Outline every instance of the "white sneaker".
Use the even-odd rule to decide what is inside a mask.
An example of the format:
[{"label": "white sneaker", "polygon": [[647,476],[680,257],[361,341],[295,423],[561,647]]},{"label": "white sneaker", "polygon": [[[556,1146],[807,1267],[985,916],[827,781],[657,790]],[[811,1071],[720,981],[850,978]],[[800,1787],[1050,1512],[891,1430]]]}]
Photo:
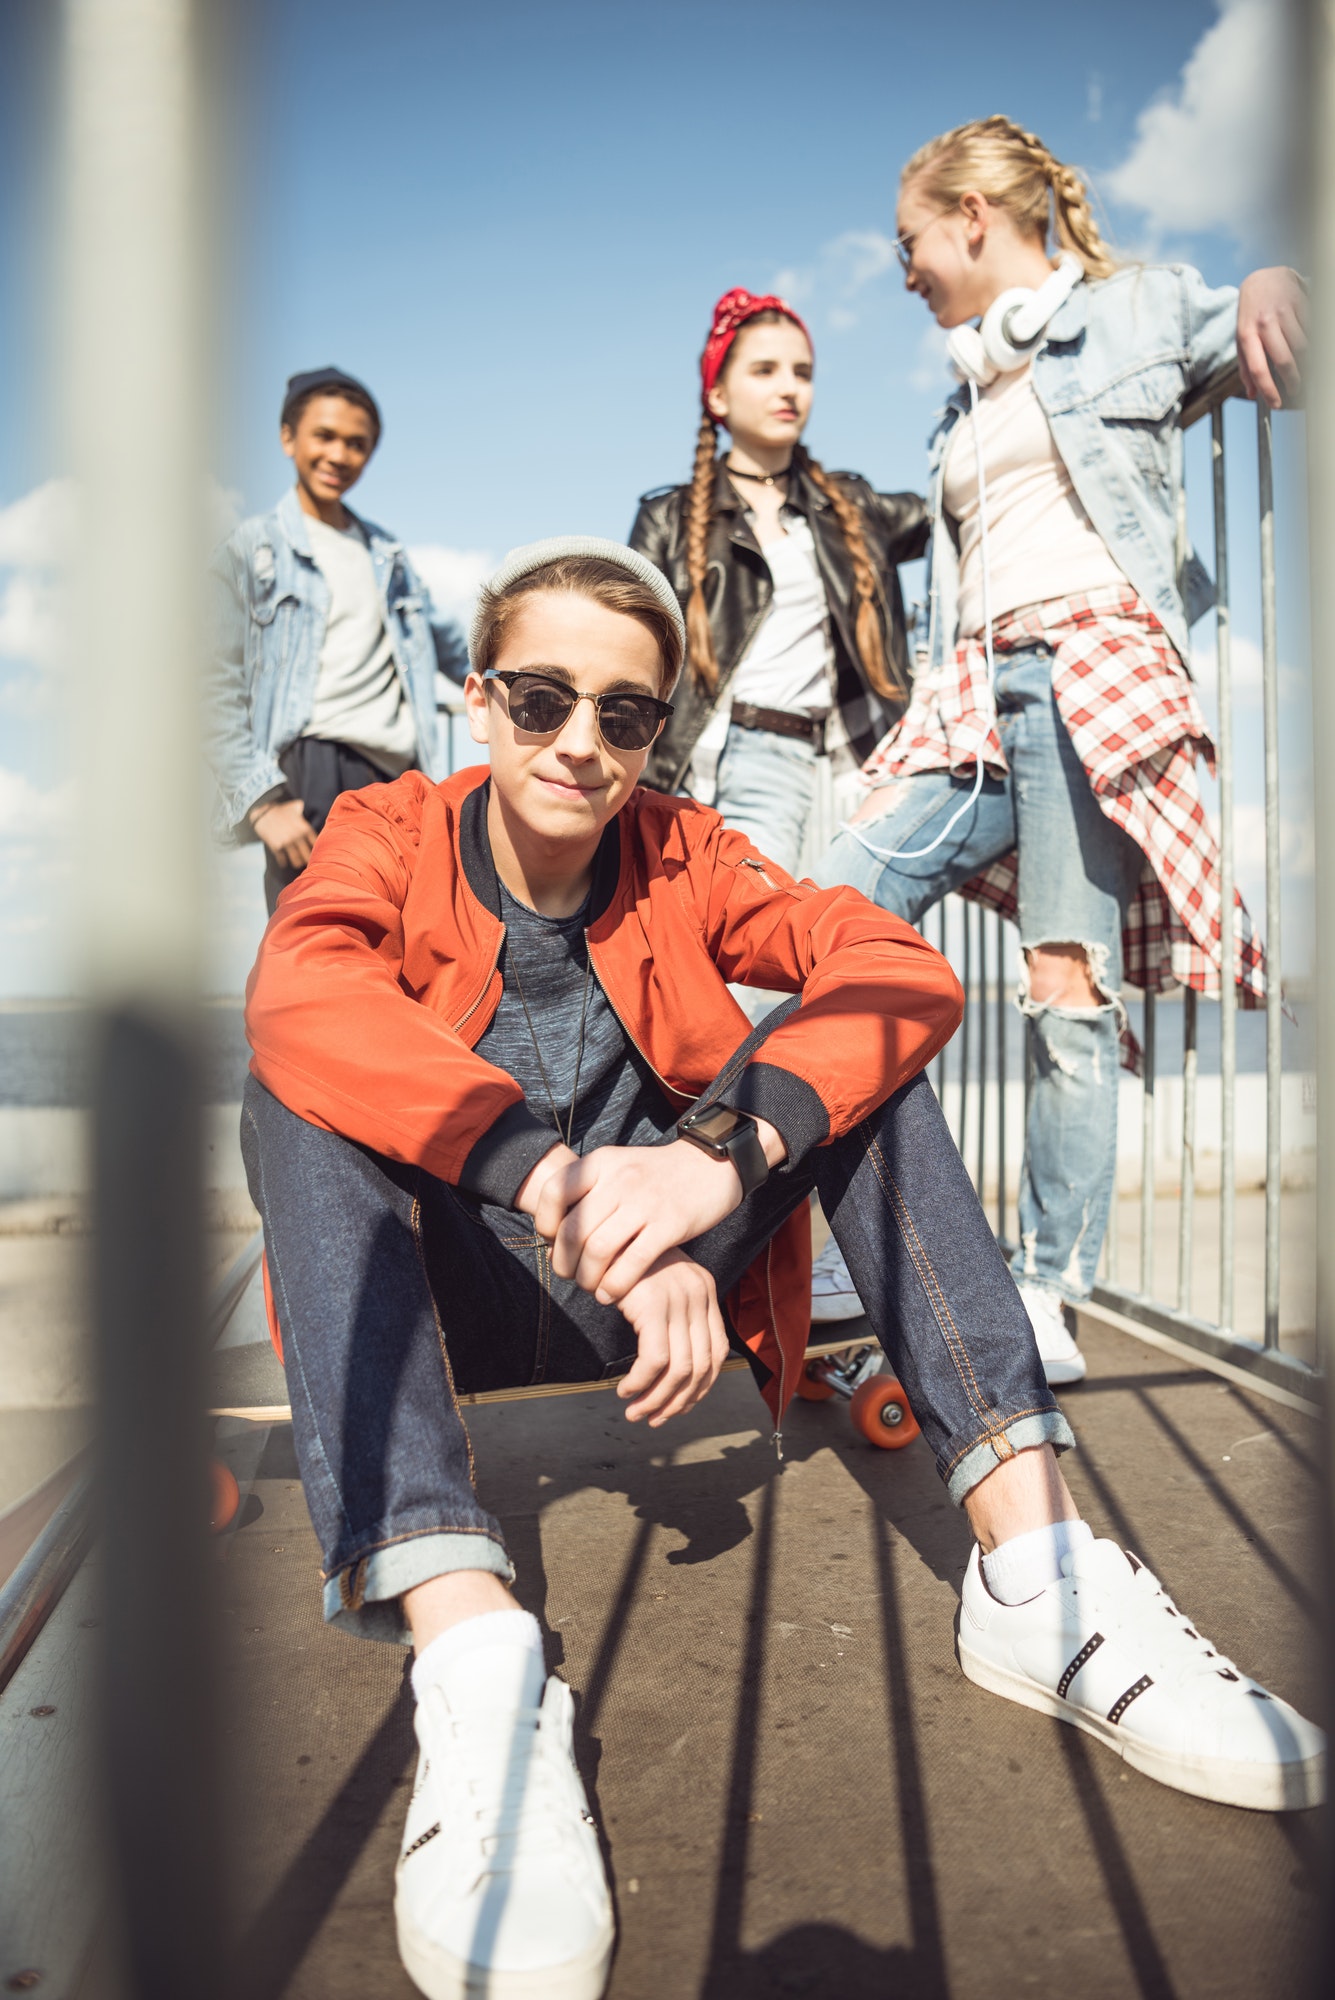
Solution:
[{"label": "white sneaker", "polygon": [[595,1825],[572,1754],[574,1701],[564,1682],[550,1677],[539,1709],[500,1704],[455,1672],[449,1687],[429,1686],[415,1713],[421,1755],[396,1875],[395,1909],[400,1957],[418,1989],[434,2000],[599,2000],[606,1982],[614,1937],[612,1910]]},{"label": "white sneaker", "polygon": [[1088,1363],[1067,1328],[1060,1295],[1028,1284],[1019,1284],[1018,1289],[1032,1326],[1047,1381],[1050,1387],[1073,1383],[1085,1378]]},{"label": "white sneaker", "polygon": [[836,1322],[861,1317],[865,1310],[835,1239],[832,1234],[813,1263],[811,1317],[813,1323]]},{"label": "white sneaker", "polygon": [[966,1675],[981,1687],[1080,1728],[1111,1747],[1136,1769],[1178,1790],[1227,1804],[1274,1812],[1315,1806],[1324,1798],[1325,1740],[1322,1732],[1219,1655],[1178,1610],[1146,1567],[1109,1540],[1097,1540],[1064,1557],[1062,1579],[1019,1607],[1002,1605],[987,1589],[976,1545],[965,1576],[959,1625],[959,1660]]}]

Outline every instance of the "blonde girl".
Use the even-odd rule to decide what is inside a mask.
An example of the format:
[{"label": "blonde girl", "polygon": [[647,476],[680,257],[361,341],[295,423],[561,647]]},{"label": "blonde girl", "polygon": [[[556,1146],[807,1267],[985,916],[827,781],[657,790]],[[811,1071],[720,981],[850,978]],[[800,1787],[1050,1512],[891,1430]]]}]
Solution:
[{"label": "blonde girl", "polygon": [[[1196,785],[1196,759],[1212,753],[1187,661],[1189,624],[1208,607],[1208,580],[1194,563],[1178,578],[1174,542],[1176,418],[1184,396],[1236,357],[1248,392],[1279,403],[1276,379],[1291,387],[1302,346],[1302,288],[1291,271],[1258,271],[1240,288],[1210,288],[1191,266],[1119,266],[1100,235],[1081,176],[1013,121],[998,115],[957,127],[920,148],[901,173],[897,246],[907,284],[951,336],[963,383],[946,405],[931,444],[930,652],[907,713],[864,768],[871,792],[819,867],[822,882],[846,881],[912,922],[956,888],[999,904],[1017,923],[1022,951],[1021,1008],[1028,1021],[1034,1073],[1019,1197],[1020,1245],[1013,1264],[1051,1382],[1079,1380],[1086,1366],[1065,1325],[1062,1302],[1088,1296],[1108,1220],[1114,1181],[1122,979],[1153,992],[1178,982],[1216,993],[1221,979],[1218,857]],[[1244,1004],[1257,1004],[1264,986],[1259,950],[1239,905],[1235,978]]]}]

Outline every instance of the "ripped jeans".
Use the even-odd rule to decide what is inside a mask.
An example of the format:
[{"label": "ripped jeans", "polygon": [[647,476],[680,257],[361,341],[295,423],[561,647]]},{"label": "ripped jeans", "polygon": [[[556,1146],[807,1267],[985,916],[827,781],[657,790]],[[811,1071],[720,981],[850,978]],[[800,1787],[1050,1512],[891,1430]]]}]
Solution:
[{"label": "ripped jeans", "polygon": [[[1088,1297],[1106,1229],[1115,1181],[1119,1038],[1117,997],[1122,981],[1122,924],[1144,862],[1138,846],[1103,815],[1055,705],[1048,650],[1040,648],[999,656],[996,687],[999,730],[1010,773],[1003,779],[985,778],[978,800],[929,856],[883,860],[842,830],[814,873],[822,887],[846,882],[916,926],[939,899],[1012,850],[1018,853],[1018,930],[1022,948],[1075,943],[1086,950],[1091,979],[1104,1000],[1097,1008],[1069,1008],[1032,1001],[1024,973],[1020,998],[1034,1066],[1019,1193],[1020,1242],[1012,1267],[1016,1279],[1073,1300]],[[973,774],[918,774],[883,787],[886,812],[859,830],[881,850],[926,848],[973,788]]]}]

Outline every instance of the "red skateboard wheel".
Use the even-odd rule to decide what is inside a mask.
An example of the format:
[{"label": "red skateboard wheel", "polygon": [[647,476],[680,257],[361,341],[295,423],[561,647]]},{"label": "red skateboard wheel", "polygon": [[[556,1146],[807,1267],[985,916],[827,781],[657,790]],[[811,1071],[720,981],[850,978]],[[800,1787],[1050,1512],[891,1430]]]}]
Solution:
[{"label": "red skateboard wheel", "polygon": [[210,1534],[217,1535],[224,1533],[234,1520],[240,1507],[240,1495],[238,1483],[231,1469],[218,1459],[212,1459],[210,1465]]},{"label": "red skateboard wheel", "polygon": [[850,1404],[850,1418],[855,1430],[880,1449],[897,1450],[912,1442],[920,1434],[920,1427],[912,1412],[904,1389],[896,1379],[883,1373],[864,1381],[855,1392]]},{"label": "red skateboard wheel", "polygon": [[820,1362],[807,1362],[802,1367],[796,1387],[796,1393],[800,1399],[815,1402],[822,1402],[830,1399],[835,1393],[833,1387],[818,1374],[812,1372],[820,1367]]}]

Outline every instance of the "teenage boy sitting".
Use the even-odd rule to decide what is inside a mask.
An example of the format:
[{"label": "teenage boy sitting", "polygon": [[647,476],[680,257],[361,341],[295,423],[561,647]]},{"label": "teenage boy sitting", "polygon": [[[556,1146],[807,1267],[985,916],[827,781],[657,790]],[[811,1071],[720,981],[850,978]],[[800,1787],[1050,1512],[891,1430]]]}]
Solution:
[{"label": "teenage boy sitting", "polygon": [[[412,1639],[421,1761],[399,1866],[396,1908],[402,1959],[424,1993],[591,2000],[602,1990],[614,1932],[596,1834],[571,1753],[572,1696],[544,1673],[537,1622],[516,1604],[500,1525],[477,1504],[457,1392],[616,1375],[629,1419],[659,1426],[708,1392],[733,1340],[747,1347],[777,1428],[808,1336],[809,1195],[815,1190],[947,1484],[978,1538],[964,1582],[959,1648],[965,1673],[988,1688],[1078,1724],[1163,1781],[1220,1800],[1276,1809],[1315,1801],[1324,1771],[1320,1732],[1223,1661],[1176,1611],[1147,1570],[1080,1522],[1056,1460],[1074,1440],[1047,1387],[1027,1316],[922,1071],[959,1021],[961,991],[947,964],[914,930],[849,890],[793,882],[707,808],[636,787],[683,659],[682,617],[667,583],[643,558],[615,544],[570,537],[514,552],[484,591],[472,632],[467,711],[492,763],[433,786],[418,773],[342,800],[266,935],[247,999],[253,1061],[242,1118],[250,1186],[262,1216],[305,1490],[324,1553],[326,1617],[369,1636]],[[729,981],[789,991],[791,998],[750,1034]]]},{"label": "teenage boy sitting", "polygon": [[455,626],[431,623],[429,598],[397,539],[345,506],[345,496],[359,481],[381,439],[381,412],[367,387],[331,366],[295,375],[288,382],[280,418],[280,444],[295,468],[295,484],[270,513],[241,522],[215,557],[218,621],[208,705],[209,747],[220,793],[216,830],[227,845],[258,839],[265,849],[265,896],[271,915],[280,891],[303,869],[330,808],[341,792],[398,776],[411,766],[430,772],[436,763],[436,672],[462,669],[462,639]]}]

